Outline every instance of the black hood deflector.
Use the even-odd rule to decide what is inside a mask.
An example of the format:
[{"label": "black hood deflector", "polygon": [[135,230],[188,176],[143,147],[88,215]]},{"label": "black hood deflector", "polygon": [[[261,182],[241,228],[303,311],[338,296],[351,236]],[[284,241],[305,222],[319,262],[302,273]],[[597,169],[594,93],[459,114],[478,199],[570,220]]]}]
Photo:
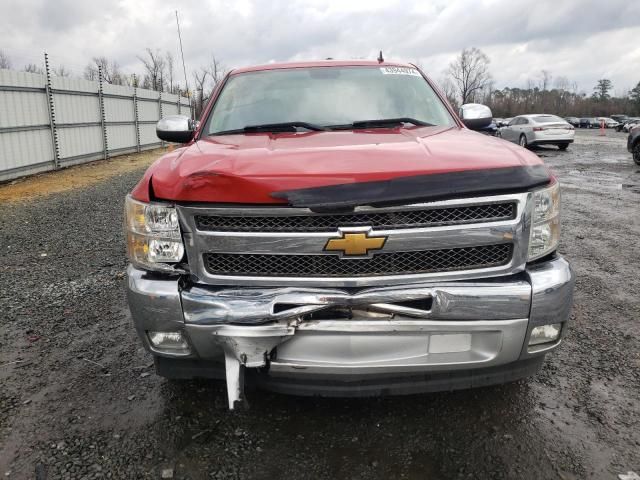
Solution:
[{"label": "black hood deflector", "polygon": [[549,184],[550,178],[547,168],[543,165],[507,167],[479,170],[470,170],[424,175],[398,177],[388,180],[343,184],[292,190],[273,192],[271,197],[287,200],[291,206],[309,208],[314,211],[341,210],[350,210],[357,206],[369,206],[378,207],[402,205],[409,203],[427,202],[474,196],[495,195],[525,191]]}]

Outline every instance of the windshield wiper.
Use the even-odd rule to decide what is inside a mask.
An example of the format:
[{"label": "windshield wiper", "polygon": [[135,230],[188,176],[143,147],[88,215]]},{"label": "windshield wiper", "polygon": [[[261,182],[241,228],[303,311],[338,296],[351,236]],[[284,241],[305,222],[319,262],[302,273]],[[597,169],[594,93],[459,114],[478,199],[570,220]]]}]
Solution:
[{"label": "windshield wiper", "polygon": [[246,126],[240,129],[237,129],[215,132],[211,135],[220,135],[244,133],[276,132],[297,132],[297,128],[303,128],[312,131],[326,131],[330,130],[326,127],[307,122],[299,121],[293,121],[291,122],[287,122]]},{"label": "windshield wiper", "polygon": [[423,121],[408,117],[400,117],[398,118],[380,119],[356,121],[350,124],[342,125],[332,125],[331,129],[351,129],[374,128],[379,128],[404,124],[411,124],[417,126],[432,126],[434,125]]}]

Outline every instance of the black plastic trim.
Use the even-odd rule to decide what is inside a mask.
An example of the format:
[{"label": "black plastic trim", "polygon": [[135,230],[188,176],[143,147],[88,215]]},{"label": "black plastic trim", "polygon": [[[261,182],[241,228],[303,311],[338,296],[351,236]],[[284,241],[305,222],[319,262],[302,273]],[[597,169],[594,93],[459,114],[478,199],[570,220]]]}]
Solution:
[{"label": "black plastic trim", "polygon": [[473,196],[496,195],[528,190],[548,184],[551,180],[548,171],[544,165],[505,167],[480,170],[469,170],[436,174],[399,177],[388,180],[334,185],[276,192],[270,195],[275,198],[287,200],[291,206],[309,208],[317,212],[339,209],[351,209],[357,206],[372,206],[376,207],[402,205],[411,202],[421,202],[443,200]]}]

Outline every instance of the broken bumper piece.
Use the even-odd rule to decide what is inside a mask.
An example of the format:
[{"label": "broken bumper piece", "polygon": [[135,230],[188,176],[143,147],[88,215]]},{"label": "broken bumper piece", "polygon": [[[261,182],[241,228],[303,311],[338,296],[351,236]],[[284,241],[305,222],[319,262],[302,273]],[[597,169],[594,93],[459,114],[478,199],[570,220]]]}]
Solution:
[{"label": "broken bumper piece", "polygon": [[[223,364],[226,376],[229,407],[233,410],[243,399],[245,368],[260,378],[260,385],[301,393],[324,395],[352,395],[349,384],[364,395],[389,391],[383,385],[401,382],[403,391],[410,392],[439,390],[497,383],[533,373],[542,355],[560,345],[561,337],[552,343],[528,347],[529,334],[535,326],[562,323],[564,333],[569,315],[574,278],[566,260],[558,258],[532,267],[519,275],[486,281],[428,283],[358,290],[295,288],[234,288],[216,289],[196,285],[181,291],[176,280],[154,278],[135,268],[129,267],[129,301],[135,326],[148,349],[163,361],[188,362],[199,366],[196,376],[205,368]],[[189,351],[178,356],[154,348],[147,339],[150,331],[180,331],[188,341]],[[470,371],[475,377],[486,372],[482,380],[470,380]],[[465,378],[456,384],[455,377]],[[340,387],[329,387],[332,382]]]}]

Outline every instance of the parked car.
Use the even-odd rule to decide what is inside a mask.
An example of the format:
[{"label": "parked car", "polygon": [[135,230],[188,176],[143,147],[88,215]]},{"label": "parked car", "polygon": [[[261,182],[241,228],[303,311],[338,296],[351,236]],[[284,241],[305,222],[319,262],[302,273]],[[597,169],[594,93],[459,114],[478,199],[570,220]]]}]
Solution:
[{"label": "parked car", "polygon": [[619,132],[623,131],[624,125],[630,120],[632,119],[628,118],[630,117],[624,116],[624,118],[614,118],[616,116],[611,116],[617,121],[618,121],[618,125],[615,128],[616,131]]},{"label": "parked car", "polygon": [[599,118],[594,117],[590,117],[589,120],[589,128],[601,128],[601,124],[600,120],[597,119]]},{"label": "parked car", "polygon": [[510,121],[511,121],[513,117],[503,118],[501,124],[497,126],[502,127],[508,125]]},{"label": "parked car", "polygon": [[603,122],[605,127],[606,128],[616,128],[619,124],[619,123],[611,118],[605,117],[597,117],[596,120],[598,121],[599,127],[599,129]]},{"label": "parked car", "polygon": [[579,126],[581,128],[592,128],[591,123],[591,118],[585,117],[581,118],[580,117]]},{"label": "parked car", "polygon": [[573,142],[575,133],[574,127],[558,116],[546,114],[537,114],[533,115],[522,115],[514,118],[507,126],[500,129],[498,135],[504,139],[518,144],[524,147],[542,145],[556,145],[559,149],[564,150]]},{"label": "parked car", "polygon": [[223,79],[197,123],[182,115],[160,119],[155,128],[160,139],[185,145],[157,159],[126,198],[125,221],[128,250],[128,300],[134,324],[160,375],[171,378],[226,378],[228,406],[232,409],[243,402],[245,382],[284,392],[315,395],[364,395],[458,389],[501,383],[532,375],[539,369],[546,354],[559,346],[568,326],[574,283],[571,267],[557,252],[560,225],[560,185],[536,155],[474,131],[491,124],[491,109],[479,104],[462,105],[458,115],[421,71],[409,64],[357,60],[275,64],[233,70]]},{"label": "parked car", "polygon": [[640,125],[640,118],[632,118],[627,120],[627,122],[623,125],[622,130],[626,133],[630,132],[635,126]]},{"label": "parked car", "polygon": [[629,152],[632,153],[632,157],[634,161],[637,165],[640,165],[640,124],[631,130],[628,137],[627,146]]},{"label": "parked car", "polygon": [[611,118],[620,124],[624,124],[626,121],[628,117],[629,116],[622,114],[613,114],[615,115],[611,115]]},{"label": "parked car", "polygon": [[495,121],[496,120],[492,120],[490,124],[483,128],[478,130],[481,133],[492,136],[496,136],[499,129]]},{"label": "parked car", "polygon": [[579,127],[580,125],[580,119],[576,117],[565,117],[564,120],[571,125],[575,127]]}]

